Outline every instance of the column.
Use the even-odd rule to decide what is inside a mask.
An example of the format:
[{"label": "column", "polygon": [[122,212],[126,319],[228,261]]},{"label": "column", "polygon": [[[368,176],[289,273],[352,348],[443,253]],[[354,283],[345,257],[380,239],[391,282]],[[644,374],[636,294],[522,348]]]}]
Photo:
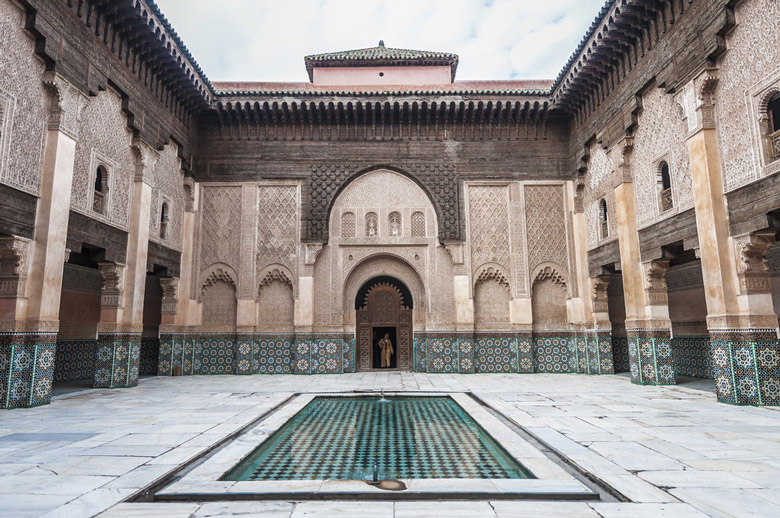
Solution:
[{"label": "column", "polygon": [[0,408],[30,407],[49,403],[56,352],[56,336],[59,325],[59,309],[69,214],[75,152],[78,135],[80,113],[88,100],[75,87],[53,72],[46,72],[43,78],[49,102],[49,118],[45,137],[44,158],[39,200],[32,241],[14,236],[1,241],[0,279]]},{"label": "column", "polygon": [[182,250],[180,272],[180,278],[164,278],[160,280],[163,291],[163,308],[160,329],[160,350],[158,364],[158,376],[178,374],[200,374],[200,355],[191,336],[186,333],[187,327],[197,322],[198,312],[197,300],[192,291],[196,237],[197,211],[197,185],[192,178],[184,178],[185,203],[182,226]]},{"label": "column", "polygon": [[584,347],[578,342],[577,346],[578,362],[578,372],[590,374],[614,374],[614,367],[612,351],[611,322],[609,316],[607,292],[611,277],[607,274],[588,278],[590,289],[590,311],[591,320],[586,334]]},{"label": "column", "polygon": [[661,282],[665,292],[665,285],[663,264],[656,262],[643,265],[641,261],[637,225],[634,190],[631,178],[631,153],[633,149],[633,138],[627,136],[618,144],[622,151],[617,184],[614,190],[615,197],[626,312],[626,329],[628,341],[631,382],[638,384],[675,384],[671,356],[671,323],[668,316],[668,305],[664,314],[662,300],[655,295]]},{"label": "column", "polygon": [[140,344],[136,348],[134,361],[132,342],[125,339],[119,331],[123,319],[124,305],[126,266],[122,264],[106,262],[98,264],[99,270],[103,278],[103,283],[101,291],[101,300],[100,321],[98,325],[98,333],[94,388],[113,388],[133,386],[137,383],[140,354]]},{"label": "column", "polygon": [[[127,263],[122,269],[124,274],[119,293],[115,294],[118,306],[115,313],[106,311],[105,318],[101,308],[101,321],[98,326],[98,369],[96,370],[95,387],[106,388],[132,387],[137,385],[143,322],[143,309],[145,290],[152,187],[154,166],[160,154],[142,140],[134,139],[133,146],[136,158],[136,166],[132,194],[130,221],[127,249]],[[113,278],[115,268],[107,264],[101,271]],[[110,360],[112,368],[111,377],[106,377],[108,366]],[[111,283],[105,283],[104,290],[111,287]]]},{"label": "column", "polygon": [[780,350],[777,339],[778,321],[772,307],[768,270],[765,263],[765,254],[773,239],[771,234],[754,233],[737,236],[729,236],[728,211],[724,194],[715,120],[715,97],[718,80],[718,69],[709,69],[685,86],[680,96],[688,129],[687,145],[690,157],[694,192],[694,201],[708,314],[707,323],[711,338],[713,370],[718,401],[735,404],[780,405]]}]

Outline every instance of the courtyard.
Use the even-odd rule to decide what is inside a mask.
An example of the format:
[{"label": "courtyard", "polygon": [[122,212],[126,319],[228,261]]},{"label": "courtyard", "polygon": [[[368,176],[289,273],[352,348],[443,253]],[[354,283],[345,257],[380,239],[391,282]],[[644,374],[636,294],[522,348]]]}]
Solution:
[{"label": "courtyard", "polygon": [[[174,517],[245,516],[281,517],[332,516],[404,517],[409,516],[568,517],[683,517],[780,516],[780,411],[775,408],[739,407],[718,403],[707,382],[682,383],[676,386],[637,386],[624,376],[484,374],[458,375],[375,371],[327,376],[211,376],[142,378],[138,387],[124,390],[78,389],[54,396],[50,405],[0,413],[0,508],[6,517],[111,517],[159,516]],[[267,500],[236,499],[229,486],[251,482],[225,482],[225,498],[171,500],[164,490],[253,424],[265,422],[276,408],[284,409],[296,394],[352,395],[383,390],[389,394],[449,393],[461,397],[467,393],[518,434],[528,437],[547,457],[588,483],[599,485],[600,498],[587,500],[545,499],[437,499],[436,493],[409,500],[400,492],[366,501],[332,499],[300,492]]]}]

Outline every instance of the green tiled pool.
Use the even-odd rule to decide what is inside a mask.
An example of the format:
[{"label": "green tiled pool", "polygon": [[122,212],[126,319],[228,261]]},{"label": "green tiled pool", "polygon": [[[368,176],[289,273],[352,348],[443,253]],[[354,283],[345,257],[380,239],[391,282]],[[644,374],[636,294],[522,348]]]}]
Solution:
[{"label": "green tiled pool", "polygon": [[389,402],[380,402],[378,398],[358,397],[318,397],[313,400],[221,479],[224,480],[337,480],[370,479],[376,462],[380,479],[426,479],[449,478],[499,479],[535,478],[498,444],[450,397],[392,397]]}]

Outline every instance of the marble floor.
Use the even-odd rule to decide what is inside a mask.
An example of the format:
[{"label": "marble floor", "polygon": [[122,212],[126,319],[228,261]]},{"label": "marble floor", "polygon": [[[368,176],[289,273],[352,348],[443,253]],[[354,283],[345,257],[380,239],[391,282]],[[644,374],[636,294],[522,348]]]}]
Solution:
[{"label": "marble floor", "polygon": [[[143,379],[137,388],[113,390],[82,390],[56,396],[49,406],[0,412],[0,517],[183,517],[250,516],[274,517],[460,517],[634,517],[780,517],[780,408],[737,407],[716,403],[712,393],[687,384],[670,387],[635,386],[623,376],[480,374],[471,375],[421,374],[394,371],[322,376],[207,376]],[[376,390],[396,391],[470,392],[531,436],[611,488],[623,501],[537,501],[529,500],[411,501],[282,501],[142,502],[144,489],[179,472],[181,467],[202,456],[234,433],[250,425],[295,393]]]}]

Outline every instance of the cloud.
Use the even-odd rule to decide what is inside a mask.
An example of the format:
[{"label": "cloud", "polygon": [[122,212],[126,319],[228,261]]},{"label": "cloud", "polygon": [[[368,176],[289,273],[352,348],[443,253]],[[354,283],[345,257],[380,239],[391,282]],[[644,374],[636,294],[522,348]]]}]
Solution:
[{"label": "cloud", "polygon": [[375,46],[381,38],[391,47],[454,52],[460,55],[458,79],[554,78],[575,48],[605,0],[222,0],[215,9],[213,0],[155,0],[211,80],[219,81],[308,81],[302,57],[309,54]]}]

